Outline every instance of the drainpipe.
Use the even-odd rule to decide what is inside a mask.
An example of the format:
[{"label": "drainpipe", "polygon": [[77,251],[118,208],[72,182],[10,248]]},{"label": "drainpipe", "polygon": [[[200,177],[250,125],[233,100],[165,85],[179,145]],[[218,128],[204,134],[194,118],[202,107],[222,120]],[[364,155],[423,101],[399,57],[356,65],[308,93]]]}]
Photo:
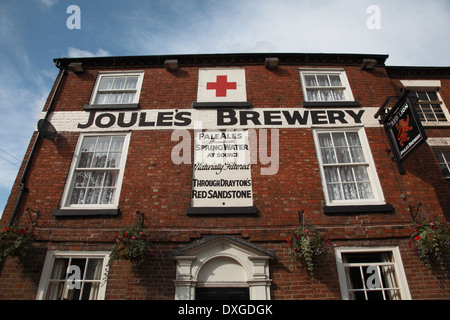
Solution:
[{"label": "drainpipe", "polygon": [[[17,214],[22,198],[27,189],[25,182],[26,182],[27,175],[35,149],[36,149],[37,143],[40,137],[39,131],[35,139],[33,146],[30,153],[21,178],[19,182],[20,186],[20,191],[12,214],[9,223],[10,227],[13,223]],[[59,88],[63,78],[66,72],[67,71],[58,64],[56,64],[56,67],[63,71],[58,81],[57,86],[54,91],[48,108],[44,117],[45,121],[47,119],[51,111],[53,104],[54,99]]]}]

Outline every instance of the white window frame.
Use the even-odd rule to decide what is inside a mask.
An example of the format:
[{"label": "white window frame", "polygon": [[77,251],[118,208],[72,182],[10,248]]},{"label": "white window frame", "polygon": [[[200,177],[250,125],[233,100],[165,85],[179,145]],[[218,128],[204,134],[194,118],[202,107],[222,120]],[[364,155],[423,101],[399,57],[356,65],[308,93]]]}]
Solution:
[{"label": "white window frame", "polygon": [[350,280],[346,271],[345,267],[349,265],[344,263],[343,256],[348,253],[359,253],[382,252],[391,252],[393,256],[394,261],[392,264],[395,268],[396,278],[399,288],[402,301],[403,300],[411,300],[411,297],[401,257],[399,248],[396,246],[383,246],[379,247],[335,247],[335,255],[342,300],[347,300],[351,299],[349,288],[351,287],[349,283]]},{"label": "white window frame", "polygon": [[[114,209],[118,208],[119,201],[125,168],[127,158],[131,132],[116,132],[114,133],[84,133],[80,134],[71,165],[60,205],[61,209]],[[71,197],[75,181],[75,173],[80,157],[82,143],[85,137],[100,137],[103,136],[125,136],[120,164],[117,169],[119,171],[117,179],[117,183],[115,192],[114,201],[112,204],[70,204],[70,197]],[[103,170],[100,167],[98,171]]]},{"label": "white window frame", "polygon": [[[90,105],[103,105],[107,106],[109,104],[99,104],[95,101],[97,101],[97,96],[99,92],[99,87],[102,79],[108,77],[118,77],[125,76],[123,77],[133,76],[137,76],[138,80],[136,86],[136,90],[132,90],[120,89],[116,92],[121,92],[132,91],[136,93],[132,102],[120,103],[115,104],[137,104],[139,101],[142,84],[144,75],[144,71],[125,71],[121,72],[115,71],[99,71],[91,96]],[[106,91],[110,92],[114,92],[114,88]]]},{"label": "white window frame", "polygon": [[423,101],[417,104],[439,104],[446,118],[446,121],[430,121],[426,119],[421,121],[423,126],[448,126],[450,117],[450,113],[445,104],[439,92],[441,85],[441,80],[400,80],[401,84],[408,90],[413,91],[411,92],[426,91],[424,92],[430,91],[435,92],[439,100],[435,101]]},{"label": "white window frame", "polygon": [[[95,282],[99,283],[97,298],[96,300],[104,300],[105,298],[107,282],[107,276],[109,269],[108,265],[110,257],[110,251],[69,251],[49,250],[47,252],[40,280],[36,297],[36,300],[44,300],[46,296],[50,280],[51,273],[56,259],[61,258],[90,258],[103,259],[101,274],[101,278]],[[73,279],[67,279],[70,274],[66,274],[66,278],[65,281],[69,280],[70,282],[66,283],[65,290],[66,292],[68,289],[67,284],[73,281]],[[84,281],[84,275],[82,275],[83,283]],[[71,273],[70,276],[71,276],[75,273]]]},{"label": "white window frame", "polygon": [[[321,69],[313,68],[300,68],[299,70],[302,88],[304,95],[304,100],[308,102],[319,102],[323,103],[332,102],[343,102],[354,101],[354,99],[349,82],[344,69],[340,68],[336,69],[336,68],[331,69],[325,68],[319,68]],[[325,75],[339,75],[342,85],[338,87],[325,87],[331,89],[335,88],[336,89],[338,88],[343,89],[345,100],[328,100],[324,101],[308,100],[308,87],[306,86],[305,75]],[[319,87],[313,87],[316,88],[321,88]]]},{"label": "white window frame", "polygon": [[[315,144],[316,152],[319,164],[319,168],[325,200],[327,206],[358,205],[379,205],[386,204],[375,166],[370,148],[364,127],[359,126],[357,127],[321,128],[313,128],[313,133]],[[363,153],[365,158],[365,162],[359,163],[355,163],[355,165],[366,165],[368,175],[374,197],[373,199],[331,200],[328,193],[327,183],[324,170],[324,168],[318,134],[323,133],[331,133],[334,132],[357,132],[361,143]],[[338,167],[340,164],[336,164]]]}]

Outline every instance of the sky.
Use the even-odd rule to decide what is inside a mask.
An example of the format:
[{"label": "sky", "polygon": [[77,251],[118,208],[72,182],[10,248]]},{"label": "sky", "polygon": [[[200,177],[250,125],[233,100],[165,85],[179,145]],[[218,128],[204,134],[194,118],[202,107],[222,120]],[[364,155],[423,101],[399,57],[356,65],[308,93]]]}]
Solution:
[{"label": "sky", "polygon": [[287,53],[343,53],[388,54],[387,66],[450,66],[450,0],[198,0],[0,0],[0,214],[2,213],[40,115],[58,73],[53,58],[72,57],[183,54],[280,52]]}]

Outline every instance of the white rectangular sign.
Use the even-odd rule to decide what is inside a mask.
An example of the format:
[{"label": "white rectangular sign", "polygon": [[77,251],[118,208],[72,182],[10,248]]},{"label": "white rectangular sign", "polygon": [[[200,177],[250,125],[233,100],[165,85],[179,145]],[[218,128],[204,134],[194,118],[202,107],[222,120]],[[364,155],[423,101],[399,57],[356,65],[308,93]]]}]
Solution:
[{"label": "white rectangular sign", "polygon": [[223,69],[214,68],[212,69],[199,69],[198,91],[197,96],[197,102],[243,102],[247,101],[246,90],[245,69],[241,68],[221,68]]},{"label": "white rectangular sign", "polygon": [[253,205],[251,174],[251,165],[248,134],[248,131],[240,130],[229,130],[225,131],[215,130],[208,130],[204,131],[196,131],[194,141],[194,158],[191,203],[191,207],[241,207]]}]

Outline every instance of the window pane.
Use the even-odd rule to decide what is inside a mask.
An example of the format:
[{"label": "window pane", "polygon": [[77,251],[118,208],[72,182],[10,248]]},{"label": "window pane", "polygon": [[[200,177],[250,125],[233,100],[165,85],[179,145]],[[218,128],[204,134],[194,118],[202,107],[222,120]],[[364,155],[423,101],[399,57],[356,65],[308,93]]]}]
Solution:
[{"label": "window pane", "polygon": [[92,188],[88,189],[85,201],[85,204],[97,204],[98,202],[99,195],[100,193],[100,189],[96,188],[97,189],[90,189]]},{"label": "window pane", "polygon": [[416,93],[419,99],[419,100],[428,101],[429,101],[429,99],[426,93],[427,92],[421,91],[417,91]]},{"label": "window pane", "polygon": [[382,256],[382,252],[359,252],[355,253],[346,253],[345,256],[345,262],[350,263],[358,263],[381,262],[383,261]]},{"label": "window pane", "polygon": [[313,87],[317,86],[317,84],[316,77],[313,75],[306,75],[304,76],[305,80],[306,86],[313,86]]},{"label": "window pane", "polygon": [[100,93],[99,95],[98,93],[97,100],[97,104],[107,104],[109,103],[110,95],[109,93]]},{"label": "window pane", "polygon": [[122,102],[122,99],[123,93],[112,93],[110,99],[109,103],[114,104],[118,104]]},{"label": "window pane", "polygon": [[125,93],[123,94],[122,103],[132,103],[134,99],[135,93]]},{"label": "window pane", "polygon": [[86,258],[73,258],[71,261],[71,265],[72,265],[76,266],[80,268],[80,276],[82,277],[84,274],[85,267],[86,265]]},{"label": "window pane", "polygon": [[120,136],[122,137],[112,137],[111,145],[110,147],[110,151],[122,151],[125,138],[126,137]]},{"label": "window pane", "polygon": [[342,200],[342,193],[341,189],[340,184],[328,184],[327,187],[328,191],[328,195],[331,201],[338,200]]},{"label": "window pane", "polygon": [[333,143],[331,137],[329,133],[322,133],[318,134],[319,139],[319,143],[321,147],[332,147],[333,145]]},{"label": "window pane", "polygon": [[344,167],[340,167],[339,170],[339,171],[341,178],[342,182],[351,182],[355,181],[353,175],[353,171],[351,167],[347,167],[348,166]]},{"label": "window pane", "polygon": [[340,182],[340,181],[337,169],[336,167],[326,167],[324,170],[327,183],[328,182]]},{"label": "window pane", "polygon": [[99,283],[89,283],[89,282],[84,284],[83,291],[81,298],[81,300],[96,300],[97,298],[99,286]]},{"label": "window pane", "polygon": [[109,153],[108,159],[106,165],[107,168],[115,168],[119,167],[120,163],[121,155],[121,153]]},{"label": "window pane", "polygon": [[347,136],[348,142],[350,146],[361,146],[361,145],[358,133],[356,132],[347,132]]},{"label": "window pane", "polygon": [[95,154],[92,165],[93,168],[104,168],[106,163],[107,155],[106,153],[95,153]]},{"label": "window pane", "polygon": [[90,172],[85,172],[81,171],[83,172],[77,172],[74,184],[74,187],[78,188],[82,187],[86,187],[88,183],[90,176]]},{"label": "window pane", "polygon": [[65,299],[63,300],[79,300],[81,291],[81,289],[77,289],[76,288],[72,289],[68,289],[65,293],[63,298]]},{"label": "window pane", "polygon": [[112,89],[113,82],[113,78],[111,77],[103,77],[100,83],[99,89],[102,90],[108,90]]},{"label": "window pane", "polygon": [[338,162],[339,163],[351,163],[351,161],[348,149],[347,147],[338,147],[340,148],[336,148],[336,154]]},{"label": "window pane", "polygon": [[112,204],[114,201],[114,197],[115,189],[111,188],[107,188],[103,189],[101,198],[100,199],[100,204]]},{"label": "window pane", "polygon": [[113,89],[124,89],[125,85],[126,78],[124,77],[115,77],[114,80]]},{"label": "window pane", "polygon": [[355,267],[348,267],[348,269],[347,270],[350,276],[351,281],[349,284],[351,285],[349,289],[363,289],[364,287],[364,285],[362,279],[361,270],[359,266]]},{"label": "window pane", "polygon": [[356,166],[355,168],[354,166],[354,171],[356,179],[356,181],[361,181],[359,182],[365,181],[369,181],[369,179],[366,167],[362,166]]},{"label": "window pane", "polygon": [[438,105],[434,104],[436,105],[431,105],[432,108],[438,121],[447,121],[447,120],[443,111],[440,105]]},{"label": "window pane", "polygon": [[359,193],[361,199],[373,199],[374,197],[374,195],[370,183],[358,183],[358,187]]},{"label": "window pane", "polygon": [[96,151],[108,151],[110,142],[111,141],[111,137],[107,136],[103,137],[103,136],[98,138],[98,142],[96,147]]},{"label": "window pane", "polygon": [[322,101],[332,101],[333,99],[333,91],[331,90],[324,89],[320,90],[320,97]]},{"label": "window pane", "polygon": [[427,121],[435,121],[437,120],[434,114],[432,108],[431,110],[431,105],[427,104],[421,104],[422,110]]},{"label": "window pane", "polygon": [[124,88],[129,89],[135,89],[137,85],[138,77],[128,77],[126,83],[126,87]]},{"label": "window pane", "polygon": [[106,172],[105,180],[103,186],[114,187],[116,186],[117,178],[117,176],[118,172],[117,172],[109,171],[111,172]]},{"label": "window pane", "polygon": [[319,86],[330,86],[329,79],[328,81],[328,76],[326,75],[317,75],[317,79]]},{"label": "window pane", "polygon": [[322,156],[322,160],[324,163],[325,164],[332,164],[336,163],[336,159],[334,149],[332,148],[322,148],[321,151]]},{"label": "window pane", "polygon": [[333,141],[334,145],[337,146],[347,146],[347,144],[344,133],[340,132],[336,132],[338,133],[332,133]]},{"label": "window pane", "polygon": [[430,102],[431,101],[438,101],[439,99],[436,93],[437,92],[431,91],[427,92]]},{"label": "window pane", "polygon": [[320,101],[319,90],[314,90],[308,89],[307,91],[308,101]]},{"label": "window pane", "polygon": [[102,186],[104,176],[104,172],[102,172],[96,171],[92,173],[90,178],[89,181],[89,186],[94,187],[98,187]]},{"label": "window pane", "polygon": [[90,168],[91,166],[92,161],[94,153],[92,152],[83,152],[82,154],[81,152],[80,160],[78,166],[78,168]]},{"label": "window pane", "polygon": [[96,140],[97,142],[97,137],[85,137],[83,140],[82,144],[81,149],[82,152],[93,151],[95,150]]},{"label": "window pane", "polygon": [[68,258],[57,258],[59,259],[55,259],[53,267],[51,274],[50,279],[58,279],[63,280],[65,279],[66,271],[68,266],[69,260]]},{"label": "window pane", "polygon": [[103,262],[103,259],[100,259],[97,258],[93,259],[89,259],[88,262],[88,266],[86,271],[86,275],[85,279],[88,280],[99,280],[101,277],[101,270]]},{"label": "window pane", "polygon": [[357,184],[351,183],[352,184],[346,183],[341,187],[343,187],[344,195],[345,199],[348,200],[358,199],[358,195],[356,185]]},{"label": "window pane", "polygon": [[61,298],[63,294],[65,286],[65,282],[50,282],[48,286],[47,291],[45,298],[47,300],[61,300]]},{"label": "window pane", "polygon": [[342,86],[342,81],[341,83],[340,76],[338,75],[329,75],[330,81],[332,86]]},{"label": "window pane", "polygon": [[341,101],[345,100],[344,90],[340,89],[336,89],[332,90],[334,98],[334,100]]},{"label": "window pane", "polygon": [[70,204],[82,204],[84,203],[85,189],[78,189],[74,188],[70,199]]},{"label": "window pane", "polygon": [[350,148],[350,149],[352,161],[354,163],[358,163],[363,162],[365,161],[364,156],[362,149],[362,147],[354,147]]}]

